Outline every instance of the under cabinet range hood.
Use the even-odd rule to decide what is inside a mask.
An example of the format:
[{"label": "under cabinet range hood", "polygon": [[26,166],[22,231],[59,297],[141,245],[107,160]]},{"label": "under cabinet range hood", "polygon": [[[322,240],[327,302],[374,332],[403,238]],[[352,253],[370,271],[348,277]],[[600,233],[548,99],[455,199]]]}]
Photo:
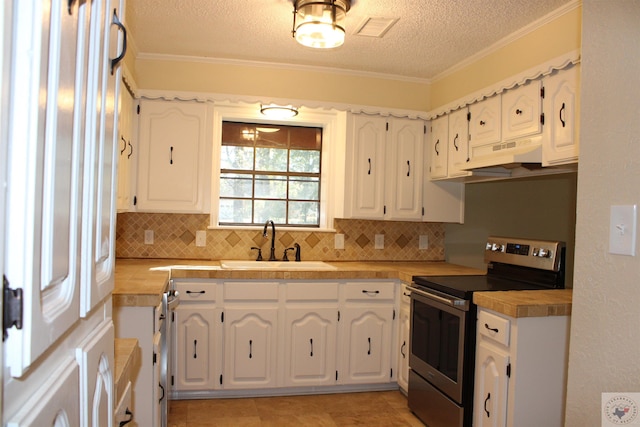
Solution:
[{"label": "under cabinet range hood", "polygon": [[474,171],[479,169],[492,168],[503,168],[508,170],[529,165],[531,169],[541,167],[542,159],[542,137],[536,137],[505,142],[470,148],[470,154],[471,160],[462,166],[463,170]]}]

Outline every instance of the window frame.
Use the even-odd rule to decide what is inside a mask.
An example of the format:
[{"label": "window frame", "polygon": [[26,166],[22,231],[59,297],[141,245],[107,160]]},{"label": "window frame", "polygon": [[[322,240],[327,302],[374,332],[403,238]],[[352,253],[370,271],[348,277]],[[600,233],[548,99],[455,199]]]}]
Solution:
[{"label": "window frame", "polygon": [[[215,104],[213,115],[213,138],[212,145],[210,222],[209,229],[259,229],[254,225],[220,225],[218,215],[220,187],[220,161],[222,141],[222,122],[226,121],[276,125],[306,126],[322,128],[322,136],[323,144],[321,156],[322,167],[320,181],[320,221],[318,227],[300,226],[278,226],[279,229],[314,232],[323,231],[334,232],[333,220],[344,207],[344,185],[345,173],[346,131],[346,113],[334,110],[306,108],[301,108],[298,115],[292,118],[279,120],[267,119],[260,112],[260,104],[230,105]],[[291,101],[283,101],[284,104],[291,104]]]}]

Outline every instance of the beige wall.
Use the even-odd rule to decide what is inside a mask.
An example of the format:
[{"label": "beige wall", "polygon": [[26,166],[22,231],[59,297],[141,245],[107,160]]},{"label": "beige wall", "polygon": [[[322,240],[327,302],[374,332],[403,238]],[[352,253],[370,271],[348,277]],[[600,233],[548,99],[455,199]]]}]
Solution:
[{"label": "beige wall", "polygon": [[450,103],[464,96],[482,89],[561,55],[580,48],[581,40],[581,8],[577,4],[574,9],[569,10],[563,15],[476,61],[432,83],[431,90],[431,109]]},{"label": "beige wall", "polygon": [[600,426],[601,392],[640,392],[640,257],[608,254],[610,206],[618,204],[640,204],[640,92],[638,88],[638,73],[640,69],[640,2],[632,0],[583,0],[583,31],[581,105],[581,142],[577,197],[576,249],[566,422],[566,427]]}]

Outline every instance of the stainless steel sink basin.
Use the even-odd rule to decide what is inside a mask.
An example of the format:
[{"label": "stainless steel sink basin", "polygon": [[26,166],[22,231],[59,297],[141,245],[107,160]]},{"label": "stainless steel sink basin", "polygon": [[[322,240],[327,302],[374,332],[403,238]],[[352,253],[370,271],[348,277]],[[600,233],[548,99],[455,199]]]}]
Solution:
[{"label": "stainless steel sink basin", "polygon": [[298,262],[292,261],[287,262],[283,261],[260,261],[238,260],[223,260],[219,262],[223,270],[224,269],[253,270],[332,270],[336,270],[337,268],[322,261],[302,261]]}]

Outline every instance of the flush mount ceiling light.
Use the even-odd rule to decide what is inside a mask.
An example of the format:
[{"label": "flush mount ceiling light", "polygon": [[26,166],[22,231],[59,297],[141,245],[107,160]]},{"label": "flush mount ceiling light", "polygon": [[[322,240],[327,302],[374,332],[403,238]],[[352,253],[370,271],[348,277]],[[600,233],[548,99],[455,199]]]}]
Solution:
[{"label": "flush mount ceiling light", "polygon": [[280,119],[289,118],[296,116],[298,112],[296,108],[290,105],[283,106],[283,105],[270,104],[268,105],[261,105],[260,112],[267,117]]},{"label": "flush mount ceiling light", "polygon": [[344,22],[346,18],[346,14],[350,7],[350,0],[294,0],[294,10],[293,35],[298,42],[303,45],[314,48],[334,48],[340,46],[344,43],[345,33],[345,27]]}]

